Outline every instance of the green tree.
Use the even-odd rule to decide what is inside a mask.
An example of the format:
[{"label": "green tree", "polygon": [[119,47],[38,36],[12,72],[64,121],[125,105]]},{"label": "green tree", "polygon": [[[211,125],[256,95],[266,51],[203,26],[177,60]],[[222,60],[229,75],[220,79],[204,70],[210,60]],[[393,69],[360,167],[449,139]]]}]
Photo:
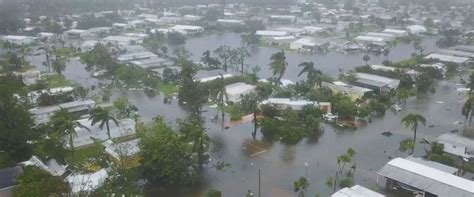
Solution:
[{"label": "green tree", "polygon": [[62,58],[58,59],[57,59],[53,61],[52,66],[53,70],[60,75],[61,75],[64,70],[65,70],[66,66],[66,60]]},{"label": "green tree", "polygon": [[412,156],[414,152],[415,143],[416,145],[417,130],[418,126],[420,123],[424,125],[426,124],[426,120],[423,116],[419,114],[410,113],[404,117],[403,118],[401,121],[401,122],[406,128],[411,127],[413,132],[414,132],[413,143],[413,149],[411,153]]},{"label": "green tree", "polygon": [[370,56],[366,54],[366,55],[363,56],[363,61],[367,62],[366,63],[366,65],[369,65],[368,62],[370,60]]},{"label": "green tree", "polygon": [[250,52],[244,47],[238,47],[240,48],[233,49],[232,52],[231,60],[234,64],[238,66],[237,69],[238,71],[239,69],[238,67],[240,66],[240,70],[241,74],[244,74],[245,69],[244,68],[246,58],[250,57]]},{"label": "green tree", "polygon": [[474,105],[474,96],[473,98],[472,96],[467,99],[462,108],[462,115],[465,116],[466,120],[466,122],[469,118],[469,123],[468,125],[470,126],[472,122],[472,118],[474,111],[473,109]]},{"label": "green tree", "polygon": [[14,190],[15,196],[23,197],[36,196],[60,196],[65,193],[69,192],[68,186],[64,183],[61,177],[55,177],[51,175],[47,172],[40,169],[34,166],[28,166],[24,168],[23,173],[16,178],[18,186]]},{"label": "green tree", "polygon": [[117,98],[113,103],[114,108],[117,110],[117,118],[130,118],[132,114],[130,113],[134,112],[138,112],[138,108],[134,105],[129,102],[127,97],[122,97],[124,96]]},{"label": "green tree", "polygon": [[203,63],[209,68],[215,69],[219,67],[220,62],[215,58],[211,57],[211,52],[208,50],[202,54],[201,61]]},{"label": "green tree", "polygon": [[424,49],[422,45],[421,46],[422,40],[422,39],[418,37],[416,37],[413,41],[413,45],[416,51],[417,50],[419,52],[419,56],[423,56],[423,53]]},{"label": "green tree", "polygon": [[75,121],[73,116],[67,109],[61,108],[60,110],[54,113],[50,119],[50,123],[53,129],[53,137],[57,139],[63,139],[67,137],[68,139],[68,144],[71,152],[71,156],[72,162],[73,163],[75,158],[74,157],[75,150],[74,146],[73,141],[74,136],[78,136],[75,129],[76,127],[80,127],[88,130],[90,129],[81,124],[77,121]]},{"label": "green tree", "polygon": [[23,86],[21,81],[18,77],[9,74],[0,77],[0,166],[7,166],[26,160],[31,156],[32,146],[28,141],[35,141],[39,136],[34,128],[34,121],[30,114],[25,107],[18,99],[14,94],[21,90]]},{"label": "green tree", "polygon": [[221,63],[223,63],[222,68],[223,70],[227,72],[228,66],[228,64],[232,57],[232,50],[229,46],[225,45],[223,45],[221,46],[215,50],[214,51],[218,56],[220,60]]},{"label": "green tree", "polygon": [[178,122],[180,126],[179,130],[185,142],[192,144],[192,148],[189,157],[192,157],[192,155],[196,155],[198,169],[202,169],[203,165],[207,163],[209,157],[207,153],[208,149],[209,149],[210,139],[208,135],[204,126],[204,122],[200,116],[194,116],[192,115],[184,120],[179,120]]},{"label": "green tree", "polygon": [[298,196],[303,197],[305,196],[305,192],[306,190],[309,186],[310,185],[308,180],[304,177],[300,177],[299,179],[293,182],[293,187],[295,192],[298,192]]},{"label": "green tree", "polygon": [[474,88],[474,73],[473,71],[469,77],[468,82],[466,85],[467,88],[469,88],[469,95],[472,95],[472,91]]},{"label": "green tree", "polygon": [[91,110],[89,120],[92,120],[91,125],[92,126],[98,123],[99,123],[99,128],[102,129],[103,129],[105,124],[107,131],[108,139],[112,139],[111,137],[109,124],[111,121],[117,126],[119,126],[119,122],[118,121],[113,115],[110,111],[109,109],[103,108],[99,106]]},{"label": "green tree", "polygon": [[223,194],[219,191],[214,189],[210,189],[206,194],[206,197],[221,197],[222,195]]},{"label": "green tree", "polygon": [[195,165],[195,161],[189,157],[189,148],[187,143],[175,132],[163,122],[162,118],[155,118],[151,127],[146,129],[142,132],[139,145],[141,158],[143,158],[141,162],[142,165],[143,175],[150,183],[160,185],[160,187],[166,187],[172,185],[184,185],[193,183],[196,179],[198,174],[198,171]]},{"label": "green tree", "polygon": [[273,75],[275,79],[275,85],[280,83],[280,81],[284,74],[288,65],[287,61],[286,60],[285,52],[282,50],[278,52],[273,54],[270,59],[271,61],[270,65],[269,65]]},{"label": "green tree", "polygon": [[303,68],[298,75],[299,76],[301,76],[303,73],[307,73],[307,81],[311,87],[316,83],[319,88],[323,87],[322,86],[323,77],[323,73],[319,70],[314,68],[314,63],[312,62],[304,62],[298,65],[298,66]]}]

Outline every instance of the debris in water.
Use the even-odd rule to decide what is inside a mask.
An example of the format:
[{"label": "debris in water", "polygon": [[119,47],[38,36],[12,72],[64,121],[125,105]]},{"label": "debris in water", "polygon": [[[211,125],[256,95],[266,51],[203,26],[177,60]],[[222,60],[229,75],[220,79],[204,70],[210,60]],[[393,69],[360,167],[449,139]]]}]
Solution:
[{"label": "debris in water", "polygon": [[455,130],[451,130],[451,133],[455,133],[460,131],[457,129],[453,129]]},{"label": "debris in water", "polygon": [[435,127],[435,125],[430,125],[427,127],[431,128]]},{"label": "debris in water", "polygon": [[453,122],[453,124],[462,124],[462,122],[460,121],[457,121]]},{"label": "debris in water", "polygon": [[437,104],[443,104],[445,102],[441,101],[436,101]]},{"label": "debris in water", "polygon": [[229,126],[225,126],[224,129],[226,129],[226,130],[230,128]]},{"label": "debris in water", "polygon": [[382,135],[388,137],[392,136],[394,134],[390,131],[385,131],[387,132],[383,132]]}]

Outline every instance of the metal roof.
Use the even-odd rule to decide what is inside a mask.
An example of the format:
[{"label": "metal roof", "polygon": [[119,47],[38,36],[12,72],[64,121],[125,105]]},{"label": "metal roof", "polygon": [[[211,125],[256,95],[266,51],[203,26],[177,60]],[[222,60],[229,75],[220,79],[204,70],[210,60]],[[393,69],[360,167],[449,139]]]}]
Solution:
[{"label": "metal roof", "polygon": [[441,135],[437,138],[439,142],[440,141],[447,142],[451,144],[456,145],[467,147],[473,149],[474,149],[474,140],[469,138],[454,134],[448,133],[446,133]]},{"label": "metal roof", "polygon": [[386,196],[381,194],[364,187],[359,185],[355,185],[350,188],[346,187],[342,189],[331,195],[331,197],[383,197]]},{"label": "metal roof", "polygon": [[424,57],[426,58],[424,59],[438,59],[440,61],[447,62],[451,62],[461,64],[465,63],[465,62],[469,61],[469,58],[459,57],[450,55],[446,55],[442,54],[433,53]]},{"label": "metal roof", "polygon": [[397,88],[400,82],[400,80],[388,78],[386,77],[375,75],[364,73],[355,73],[355,74],[357,78],[357,82],[360,83],[374,86],[378,87],[382,87],[386,86],[390,88]]},{"label": "metal roof", "polygon": [[453,167],[442,164],[437,162],[426,160],[425,160],[422,158],[418,158],[410,156],[405,158],[405,159],[418,163],[424,165],[440,170],[447,173],[454,174],[459,171],[458,170],[458,169]]},{"label": "metal roof", "polygon": [[395,158],[389,162],[376,173],[385,177],[419,189],[436,195],[441,197],[444,196],[469,197],[474,196],[474,182],[448,173],[436,169],[416,162],[401,158]]}]

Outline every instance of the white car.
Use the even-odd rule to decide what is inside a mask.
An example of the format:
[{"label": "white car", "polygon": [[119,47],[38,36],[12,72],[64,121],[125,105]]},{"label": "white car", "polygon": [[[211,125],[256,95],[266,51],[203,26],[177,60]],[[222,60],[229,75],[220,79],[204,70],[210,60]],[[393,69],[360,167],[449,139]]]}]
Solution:
[{"label": "white car", "polygon": [[323,119],[327,121],[333,121],[337,119],[338,117],[338,115],[333,115],[332,113],[328,113],[323,115]]},{"label": "white car", "polygon": [[400,106],[395,104],[396,105],[391,106],[398,112],[402,110],[402,108]]}]

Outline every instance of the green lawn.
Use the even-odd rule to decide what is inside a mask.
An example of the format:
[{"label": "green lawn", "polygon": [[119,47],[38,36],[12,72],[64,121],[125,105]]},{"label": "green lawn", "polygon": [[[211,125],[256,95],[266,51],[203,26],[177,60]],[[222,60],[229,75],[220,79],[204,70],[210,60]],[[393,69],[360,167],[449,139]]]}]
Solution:
[{"label": "green lawn", "polygon": [[159,84],[157,88],[158,90],[159,91],[166,95],[166,96],[170,96],[174,93],[178,92],[179,88],[176,84],[170,83],[168,84]]},{"label": "green lawn", "polygon": [[72,160],[72,154],[68,153],[66,160],[69,165],[71,165],[75,166],[76,170],[86,172],[95,171],[101,168],[100,161],[106,155],[102,154],[101,148],[103,147],[95,145],[92,145],[92,146],[77,150],[75,150],[74,155],[74,160]]},{"label": "green lawn", "polygon": [[51,75],[46,75],[42,77],[47,83],[48,84],[48,88],[52,88],[68,86],[74,86],[78,85],[74,82],[70,80],[66,80],[64,77],[64,76],[56,74],[49,74]]}]

